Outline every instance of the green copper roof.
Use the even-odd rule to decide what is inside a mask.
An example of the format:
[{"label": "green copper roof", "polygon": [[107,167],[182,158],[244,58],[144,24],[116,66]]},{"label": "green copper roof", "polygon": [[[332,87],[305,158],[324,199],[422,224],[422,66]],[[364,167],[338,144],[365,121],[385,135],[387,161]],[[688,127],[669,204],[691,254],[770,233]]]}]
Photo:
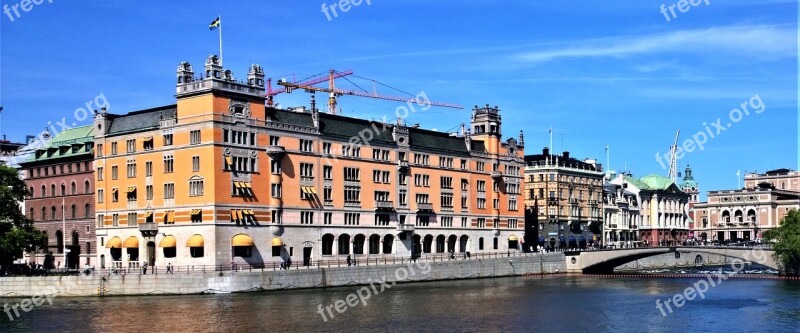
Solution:
[{"label": "green copper roof", "polygon": [[[93,125],[88,125],[64,130],[56,135],[39,148],[28,160],[20,163],[23,166],[43,161],[82,156],[86,155],[93,156]],[[87,144],[89,144],[87,151]]]},{"label": "green copper roof", "polygon": [[667,190],[674,182],[669,178],[661,176],[655,174],[651,174],[641,178],[640,181],[646,185],[648,190]]}]

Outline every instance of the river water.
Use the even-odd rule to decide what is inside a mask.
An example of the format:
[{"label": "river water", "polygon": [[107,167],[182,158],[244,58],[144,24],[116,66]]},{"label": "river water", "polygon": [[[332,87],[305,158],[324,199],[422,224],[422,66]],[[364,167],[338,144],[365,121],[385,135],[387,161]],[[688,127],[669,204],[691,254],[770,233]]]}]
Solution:
[{"label": "river water", "polygon": [[[665,309],[665,317],[656,307],[656,300],[663,302],[698,282],[699,278],[680,278],[513,277],[505,278],[402,284],[371,293],[366,305],[359,303],[353,307],[340,304],[341,313],[336,311],[335,301],[345,301],[361,287],[351,287],[242,294],[134,297],[78,298],[55,297],[52,305],[38,306],[10,321],[6,313],[0,313],[0,332],[304,332],[318,331],[357,332],[461,331],[470,332],[534,331],[539,332],[800,332],[800,281],[768,279],[728,279],[705,291],[704,299],[696,298],[679,308],[672,305],[672,314]],[[332,304],[333,319],[324,309],[325,319],[318,312],[320,303],[323,307]],[[0,302],[15,303],[19,299],[4,299]]]}]

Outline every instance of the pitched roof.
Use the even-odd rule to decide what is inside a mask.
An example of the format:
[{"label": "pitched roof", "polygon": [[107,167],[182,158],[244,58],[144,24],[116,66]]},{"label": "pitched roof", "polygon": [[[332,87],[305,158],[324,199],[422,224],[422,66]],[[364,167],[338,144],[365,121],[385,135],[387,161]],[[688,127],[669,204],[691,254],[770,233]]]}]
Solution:
[{"label": "pitched roof", "polygon": [[175,118],[177,113],[177,105],[168,105],[160,107],[133,112],[123,115],[117,115],[109,114],[108,117],[110,123],[107,134],[110,135],[131,133],[159,128],[161,119]]},{"label": "pitched roof", "polygon": [[[93,149],[86,150],[86,144],[93,144],[93,134],[94,129],[93,124],[67,129],[56,135],[50,140],[41,145],[35,154],[29,155],[25,161],[19,161],[19,164],[23,166],[37,162],[59,159],[93,156]],[[77,150],[72,149],[73,144],[79,146]]]},{"label": "pitched roof", "polygon": [[[346,141],[353,137],[359,138],[358,142],[363,144],[362,138],[368,139],[367,143],[372,144],[397,145],[392,135],[395,125],[381,122],[324,113],[319,113],[320,123],[320,131],[322,135],[342,138]],[[418,148],[431,151],[445,151],[451,154],[469,156],[469,152],[463,138],[451,136],[447,133],[433,131],[412,127],[406,127],[409,132],[409,143],[412,148]],[[275,122],[309,127],[313,127],[312,114],[307,112],[299,112],[267,108],[266,113],[268,119]],[[473,147],[478,146],[483,148],[483,143],[479,141],[473,141]]]}]

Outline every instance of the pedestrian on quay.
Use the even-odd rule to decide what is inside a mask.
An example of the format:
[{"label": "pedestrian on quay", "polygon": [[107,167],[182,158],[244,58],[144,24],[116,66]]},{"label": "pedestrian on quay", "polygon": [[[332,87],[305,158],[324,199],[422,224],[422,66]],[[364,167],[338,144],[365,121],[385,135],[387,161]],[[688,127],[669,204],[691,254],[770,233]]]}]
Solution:
[{"label": "pedestrian on quay", "polygon": [[292,264],[291,257],[288,257],[287,260],[286,265],[288,266],[286,266],[288,270],[290,268]]},{"label": "pedestrian on quay", "polygon": [[347,266],[351,266],[351,257],[348,253],[348,255],[346,259]]}]

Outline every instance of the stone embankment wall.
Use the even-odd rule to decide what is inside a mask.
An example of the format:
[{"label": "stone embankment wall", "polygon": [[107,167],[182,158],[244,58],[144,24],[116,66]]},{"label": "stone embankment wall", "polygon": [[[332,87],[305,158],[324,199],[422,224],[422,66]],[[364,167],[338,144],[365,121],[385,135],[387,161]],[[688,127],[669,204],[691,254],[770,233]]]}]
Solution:
[{"label": "stone embankment wall", "polygon": [[383,265],[318,268],[304,268],[274,271],[226,271],[220,272],[143,275],[136,274],[120,275],[59,276],[39,277],[12,277],[0,278],[0,297],[13,297],[45,295],[70,296],[151,295],[176,294],[224,293],[261,291],[305,288],[319,288],[369,284],[378,281],[389,283],[415,282],[462,279],[561,273],[566,271],[565,256],[560,253],[553,253],[497,258],[430,262],[426,261],[395,265]]}]

